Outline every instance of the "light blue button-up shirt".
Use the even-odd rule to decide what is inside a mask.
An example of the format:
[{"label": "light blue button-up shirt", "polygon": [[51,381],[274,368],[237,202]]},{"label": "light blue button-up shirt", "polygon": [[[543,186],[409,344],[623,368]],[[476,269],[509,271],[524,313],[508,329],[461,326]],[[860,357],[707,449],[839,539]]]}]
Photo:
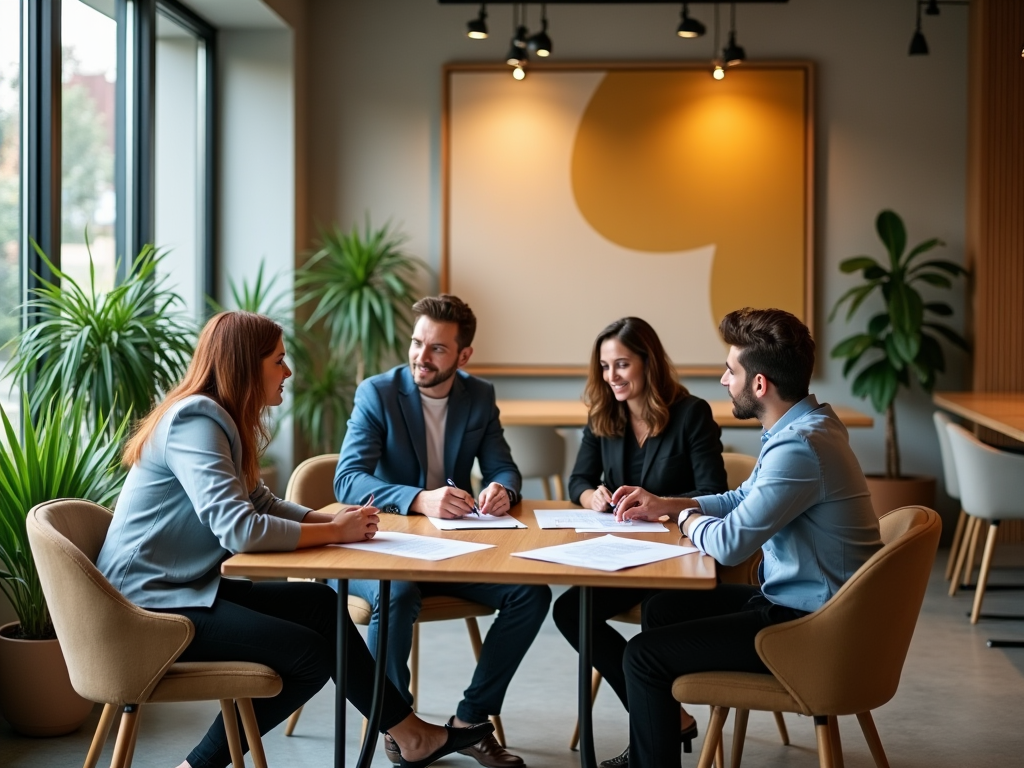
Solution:
[{"label": "light blue button-up shirt", "polygon": [[850,447],[847,430],[828,404],[819,404],[812,394],[792,406],[774,426],[762,434],[762,449],[751,477],[734,491],[695,499],[705,516],[697,519],[689,532],[694,545],[724,565],[737,565],[761,548],[764,555],[761,573],[763,594],[774,603],[811,612],[822,606],[881,546],[879,528],[863,473]]}]

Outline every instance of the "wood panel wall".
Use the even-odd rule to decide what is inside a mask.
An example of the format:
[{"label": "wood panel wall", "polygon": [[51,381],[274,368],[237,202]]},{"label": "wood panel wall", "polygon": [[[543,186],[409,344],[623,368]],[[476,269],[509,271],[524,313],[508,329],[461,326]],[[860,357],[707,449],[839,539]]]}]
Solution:
[{"label": "wood panel wall", "polygon": [[[973,390],[982,391],[1024,392],[1024,56],[1024,2],[1020,0],[972,0],[970,10],[968,187],[967,192],[967,267],[972,272],[973,293],[968,322],[974,346],[973,369]],[[1024,450],[1024,445],[984,429],[983,441]],[[1001,538],[1024,540],[1024,527],[1018,522],[1001,526]]]}]

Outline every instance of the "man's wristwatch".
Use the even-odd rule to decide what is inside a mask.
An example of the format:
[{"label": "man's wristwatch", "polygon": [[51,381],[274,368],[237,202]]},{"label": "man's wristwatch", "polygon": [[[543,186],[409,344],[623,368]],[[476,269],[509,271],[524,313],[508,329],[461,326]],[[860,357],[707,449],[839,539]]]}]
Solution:
[{"label": "man's wristwatch", "polygon": [[516,505],[516,495],[514,491],[507,487],[502,485],[502,487],[508,497],[510,508]]},{"label": "man's wristwatch", "polygon": [[686,535],[684,531],[685,522],[695,515],[699,516],[703,514],[702,509],[699,507],[689,508],[680,513],[677,523],[680,533]]}]

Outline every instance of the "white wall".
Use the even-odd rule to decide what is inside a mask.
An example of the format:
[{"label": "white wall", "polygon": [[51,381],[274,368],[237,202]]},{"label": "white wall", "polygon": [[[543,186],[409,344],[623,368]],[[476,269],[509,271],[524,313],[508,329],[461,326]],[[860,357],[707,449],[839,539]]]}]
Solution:
[{"label": "white wall", "polygon": [[[242,279],[254,279],[261,259],[265,261],[264,275],[280,274],[280,284],[289,291],[295,254],[294,237],[295,228],[293,38],[289,30],[221,30],[218,39],[219,80],[221,91],[220,133],[218,157],[220,176],[219,204],[220,210],[218,292],[220,301],[229,306],[229,280],[240,286]],[[278,462],[282,478],[288,478],[292,467],[292,430],[290,418],[283,421],[269,452]]]},{"label": "white wall", "polygon": [[[853,281],[837,272],[840,259],[862,253],[882,253],[872,225],[878,210],[891,206],[906,218],[911,243],[936,235],[946,241],[945,257],[963,261],[965,219],[967,14],[963,7],[943,7],[941,17],[924,17],[931,56],[910,58],[906,54],[914,23],[914,4],[879,0],[791,0],[787,5],[738,6],[739,41],[752,59],[807,59],[817,63],[816,332],[820,360],[813,388],[823,400],[869,409],[867,403],[853,398],[839,365],[827,359],[827,350],[867,319],[850,326],[825,321],[830,307]],[[346,228],[369,211],[376,223],[391,218],[410,234],[409,250],[438,266],[441,246],[440,167],[441,66],[448,61],[502,60],[512,32],[510,6],[488,6],[491,37],[482,43],[465,38],[465,22],[477,12],[475,5],[442,6],[431,0],[309,0],[309,103],[310,209],[314,221],[337,221]],[[675,36],[679,5],[550,5],[547,14],[558,61],[706,60],[711,55],[711,39],[684,41]],[[899,420],[905,471],[941,474],[927,396],[917,392],[899,398]],[[499,397],[578,397],[583,383],[577,379],[497,379]],[[874,430],[853,430],[852,442],[866,472],[883,469],[883,426],[880,418]],[[952,351],[949,374],[938,386],[948,389],[963,387],[968,360]],[[756,454],[759,440],[752,431],[731,430],[724,439],[737,449]],[[696,393],[711,399],[724,397],[715,380],[686,381]],[[963,326],[963,289],[956,291],[954,326]],[[708,5],[691,5],[691,13],[710,25],[712,12]],[[537,5],[530,7],[531,29],[537,26]]]}]

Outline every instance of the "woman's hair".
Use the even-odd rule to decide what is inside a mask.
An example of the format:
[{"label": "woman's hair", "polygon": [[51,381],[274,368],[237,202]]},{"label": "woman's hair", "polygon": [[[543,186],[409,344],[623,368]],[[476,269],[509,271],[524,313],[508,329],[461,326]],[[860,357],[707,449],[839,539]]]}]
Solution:
[{"label": "woman's hair", "polygon": [[164,401],[139,422],[123,453],[123,461],[128,467],[139,461],[142,451],[161,419],[176,403],[189,396],[200,394],[208,396],[226,410],[233,420],[241,438],[243,473],[249,490],[254,488],[259,480],[259,457],[269,442],[270,434],[261,418],[266,405],[262,361],[273,353],[282,335],[282,327],[268,317],[248,312],[236,311],[219,313],[210,319],[200,334],[194,354],[183,380],[168,393]]},{"label": "woman's hair", "polygon": [[600,358],[602,343],[614,337],[643,361],[644,401],[641,416],[653,436],[660,434],[668,424],[670,418],[669,407],[680,399],[688,395],[688,390],[677,380],[672,363],[653,328],[644,320],[634,317],[625,317],[610,324],[598,336],[594,344],[583,400],[589,409],[590,428],[599,438],[624,435],[628,417],[628,404],[616,400],[609,385],[604,381]]}]

